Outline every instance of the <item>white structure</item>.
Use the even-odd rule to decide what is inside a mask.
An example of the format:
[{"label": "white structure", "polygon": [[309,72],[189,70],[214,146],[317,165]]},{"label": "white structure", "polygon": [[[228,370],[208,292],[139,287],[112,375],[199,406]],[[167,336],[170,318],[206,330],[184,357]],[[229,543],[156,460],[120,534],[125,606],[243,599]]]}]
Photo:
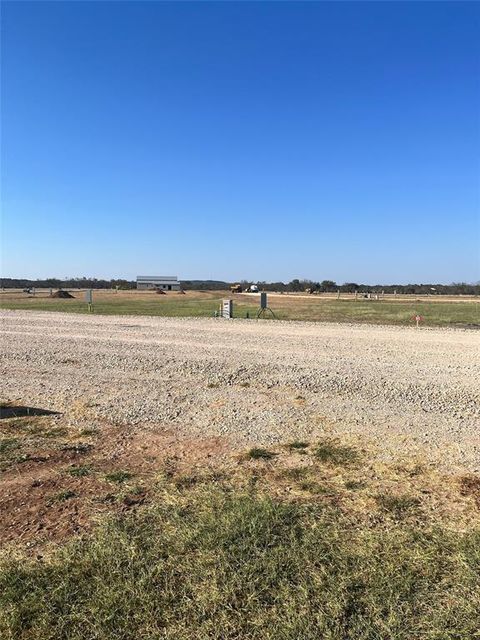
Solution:
[{"label": "white structure", "polygon": [[221,314],[223,318],[229,318],[227,319],[233,318],[233,300],[229,299],[223,299],[222,303]]},{"label": "white structure", "polygon": [[137,276],[137,290],[149,290],[160,289],[168,291],[181,291],[181,284],[177,276]]}]

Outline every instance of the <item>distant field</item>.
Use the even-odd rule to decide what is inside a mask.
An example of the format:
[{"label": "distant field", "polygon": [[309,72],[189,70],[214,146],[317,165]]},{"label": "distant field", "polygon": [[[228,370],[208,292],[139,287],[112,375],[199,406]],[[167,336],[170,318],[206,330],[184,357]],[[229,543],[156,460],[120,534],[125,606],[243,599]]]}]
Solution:
[{"label": "distant field", "polygon": [[[391,297],[377,300],[356,299],[345,295],[340,300],[333,296],[277,295],[271,294],[268,303],[279,320],[294,320],[342,322],[362,322],[378,324],[410,325],[414,323],[413,316],[419,313],[424,319],[423,324],[427,326],[465,326],[480,325],[480,300],[450,297],[444,298]],[[151,292],[94,290],[94,313],[110,315],[143,315],[181,317],[213,316],[223,297],[233,297],[235,317],[255,317],[260,297],[242,294],[233,295],[228,292],[202,292],[190,291],[183,295],[172,293],[160,295]],[[83,291],[71,291],[76,299],[60,299],[50,298],[48,292],[40,291],[34,296],[17,291],[0,293],[0,306],[5,309],[36,310],[82,313],[88,313]]]}]

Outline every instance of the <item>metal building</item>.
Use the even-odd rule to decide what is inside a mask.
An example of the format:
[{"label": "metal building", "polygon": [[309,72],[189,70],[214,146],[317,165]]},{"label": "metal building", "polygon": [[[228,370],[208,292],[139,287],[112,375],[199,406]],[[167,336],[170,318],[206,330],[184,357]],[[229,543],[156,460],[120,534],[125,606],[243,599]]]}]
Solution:
[{"label": "metal building", "polygon": [[168,291],[179,291],[181,288],[181,284],[177,276],[137,276],[137,290],[149,290],[160,289]]}]

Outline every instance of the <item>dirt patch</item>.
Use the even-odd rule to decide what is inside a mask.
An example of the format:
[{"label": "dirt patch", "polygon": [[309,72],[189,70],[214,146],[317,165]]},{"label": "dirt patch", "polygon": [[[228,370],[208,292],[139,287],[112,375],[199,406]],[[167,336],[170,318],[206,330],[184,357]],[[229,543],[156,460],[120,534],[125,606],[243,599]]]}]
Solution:
[{"label": "dirt patch", "polygon": [[[134,508],[149,499],[151,490],[160,474],[181,475],[225,463],[232,456],[228,443],[219,438],[207,438],[201,441],[193,438],[182,439],[165,430],[141,427],[120,428],[104,421],[88,428],[82,423],[72,426],[67,419],[55,417],[55,426],[47,422],[48,417],[31,416],[2,420],[0,441],[3,445],[0,502],[0,540],[2,545],[13,543],[35,549],[49,542],[57,542],[92,529],[99,515],[107,511],[121,511]],[[80,434],[91,433],[87,440]]]},{"label": "dirt patch", "polygon": [[467,496],[471,496],[474,500],[476,505],[480,510],[480,477],[472,475],[470,475],[462,478],[460,481],[462,495]]},{"label": "dirt patch", "polygon": [[51,297],[54,298],[71,299],[75,297],[76,296],[71,295],[68,291],[63,290],[59,290],[51,294]]}]

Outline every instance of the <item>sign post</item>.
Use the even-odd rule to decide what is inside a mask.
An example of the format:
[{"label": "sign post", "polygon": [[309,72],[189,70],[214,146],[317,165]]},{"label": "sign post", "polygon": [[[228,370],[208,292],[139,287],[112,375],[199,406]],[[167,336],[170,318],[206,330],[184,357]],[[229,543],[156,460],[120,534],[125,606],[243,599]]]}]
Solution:
[{"label": "sign post", "polygon": [[272,309],[268,307],[267,297],[267,293],[265,292],[261,292],[260,295],[260,307],[257,313],[257,320],[261,317],[265,317],[265,313],[268,311],[270,312],[273,318],[275,318],[276,317]]},{"label": "sign post", "polygon": [[421,315],[417,314],[411,318],[416,322],[416,326],[417,328],[419,327],[421,322],[423,322],[424,318]]}]

